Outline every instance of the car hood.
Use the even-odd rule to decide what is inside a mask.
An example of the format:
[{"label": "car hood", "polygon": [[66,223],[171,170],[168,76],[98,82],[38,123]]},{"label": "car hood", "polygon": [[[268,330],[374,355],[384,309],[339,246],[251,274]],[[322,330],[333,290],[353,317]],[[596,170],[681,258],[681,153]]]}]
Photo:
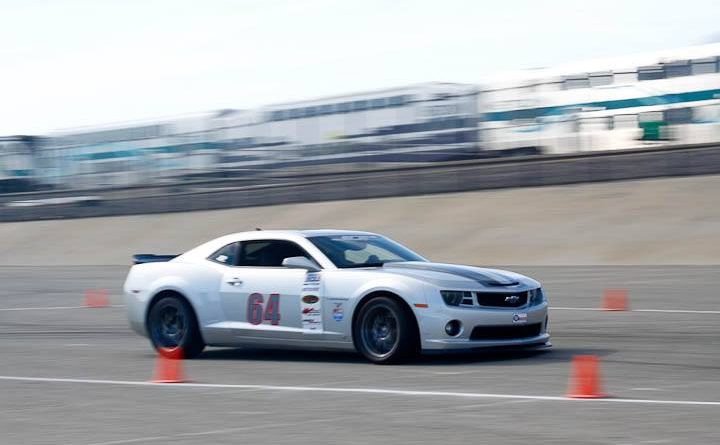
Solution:
[{"label": "car hood", "polygon": [[511,290],[528,289],[539,287],[540,283],[526,276],[505,270],[494,269],[470,266],[427,262],[393,262],[384,264],[382,269],[384,272],[411,277],[421,280],[445,289],[474,289],[481,288],[499,291],[506,288]]}]

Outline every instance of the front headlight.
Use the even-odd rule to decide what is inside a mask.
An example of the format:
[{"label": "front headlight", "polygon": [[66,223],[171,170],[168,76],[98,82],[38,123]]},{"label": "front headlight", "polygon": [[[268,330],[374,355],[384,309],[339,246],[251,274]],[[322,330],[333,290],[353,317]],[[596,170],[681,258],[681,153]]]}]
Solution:
[{"label": "front headlight", "polygon": [[544,302],[545,300],[544,292],[543,292],[542,288],[537,288],[537,289],[529,291],[529,297],[530,305],[533,306],[538,305]]},{"label": "front headlight", "polygon": [[440,292],[443,299],[446,304],[450,306],[458,306],[465,300],[469,300],[469,304],[472,304],[472,293],[469,291],[461,291],[441,290]]}]

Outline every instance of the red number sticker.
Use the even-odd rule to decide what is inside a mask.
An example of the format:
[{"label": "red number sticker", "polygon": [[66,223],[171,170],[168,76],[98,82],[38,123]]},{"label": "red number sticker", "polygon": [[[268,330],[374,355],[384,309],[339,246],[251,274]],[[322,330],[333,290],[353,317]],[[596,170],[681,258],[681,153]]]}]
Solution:
[{"label": "red number sticker", "polygon": [[263,305],[264,298],[262,294],[258,293],[253,293],[249,296],[247,306],[247,320],[252,324],[257,325],[262,323]]},{"label": "red number sticker", "polygon": [[281,318],[280,313],[280,295],[277,293],[270,294],[267,304],[263,311],[264,296],[259,293],[253,293],[249,295],[247,305],[247,319],[249,323],[256,325],[262,324],[263,320],[270,321],[272,325],[278,325]]},{"label": "red number sticker", "polygon": [[280,320],[279,303],[279,299],[280,295],[277,293],[272,293],[269,297],[267,304],[265,308],[264,320],[270,321],[272,325],[278,325]]}]

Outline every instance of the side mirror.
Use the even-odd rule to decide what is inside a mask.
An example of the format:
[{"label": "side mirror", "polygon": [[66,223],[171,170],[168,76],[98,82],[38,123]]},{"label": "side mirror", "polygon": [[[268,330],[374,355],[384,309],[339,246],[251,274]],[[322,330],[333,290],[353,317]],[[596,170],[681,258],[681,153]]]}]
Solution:
[{"label": "side mirror", "polygon": [[305,269],[309,271],[315,272],[321,269],[311,260],[306,257],[302,256],[297,256],[295,257],[291,257],[285,258],[282,262],[282,266],[289,268],[294,268]]}]

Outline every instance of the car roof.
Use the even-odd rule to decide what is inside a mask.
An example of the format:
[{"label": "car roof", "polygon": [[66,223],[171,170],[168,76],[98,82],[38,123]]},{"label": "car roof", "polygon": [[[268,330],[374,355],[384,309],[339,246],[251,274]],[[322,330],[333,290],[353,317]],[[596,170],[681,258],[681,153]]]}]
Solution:
[{"label": "car roof", "polygon": [[282,239],[299,241],[299,238],[306,238],[314,236],[362,235],[378,235],[368,232],[346,230],[324,229],[319,230],[258,230],[233,233],[216,238],[193,248],[178,257],[177,260],[184,258],[197,260],[206,258],[218,249],[229,243],[235,242],[243,240]]},{"label": "car roof", "polygon": [[352,230],[326,229],[313,229],[311,230],[261,230],[242,232],[235,233],[234,236],[247,234],[251,233],[255,235],[266,234],[269,236],[288,235],[292,235],[305,237],[320,236],[354,235],[376,235],[375,233]]}]

